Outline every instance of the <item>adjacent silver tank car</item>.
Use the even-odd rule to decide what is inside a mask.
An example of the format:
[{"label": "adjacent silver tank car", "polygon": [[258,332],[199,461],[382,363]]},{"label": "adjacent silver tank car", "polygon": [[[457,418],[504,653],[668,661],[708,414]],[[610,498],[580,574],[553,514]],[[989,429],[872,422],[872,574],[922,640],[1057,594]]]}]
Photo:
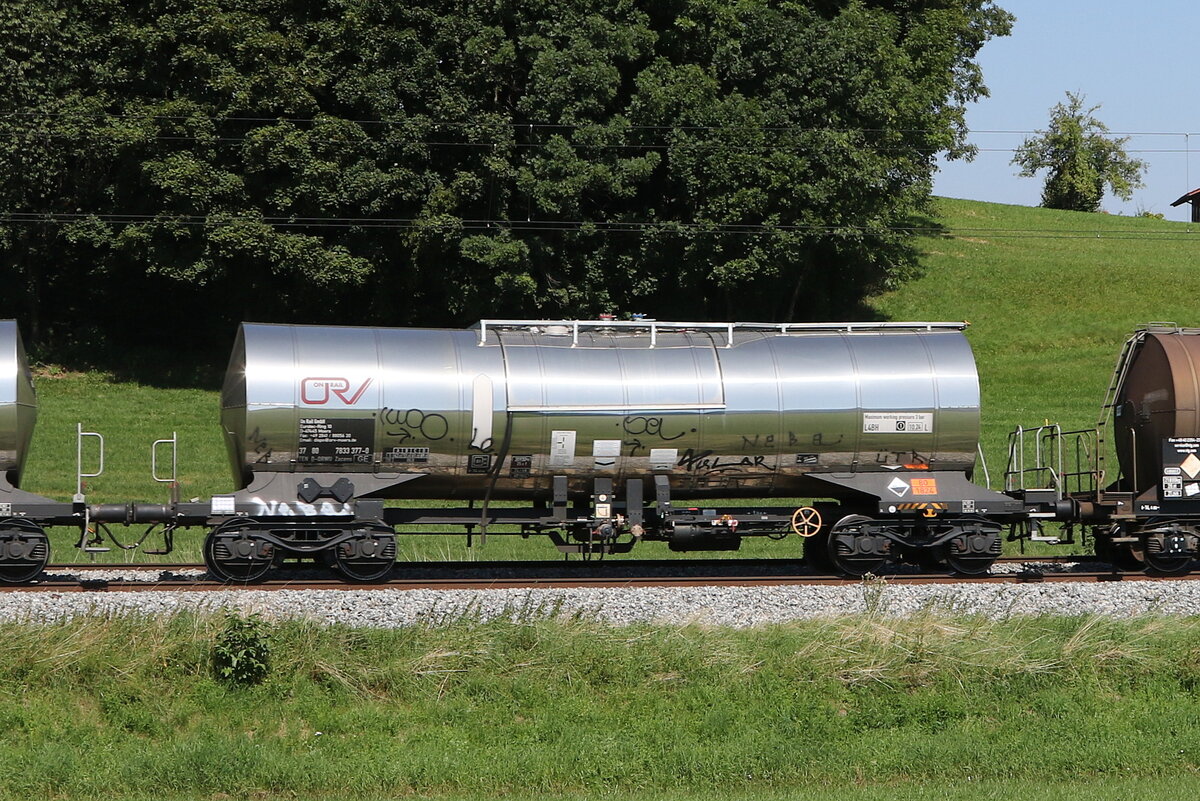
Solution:
[{"label": "adjacent silver tank car", "polygon": [[31,374],[17,323],[12,320],[0,320],[0,468],[11,485],[18,487],[29,450],[37,415],[37,403]]},{"label": "adjacent silver tank car", "polygon": [[235,479],[244,487],[257,474],[279,470],[419,475],[396,485],[391,494],[422,498],[545,498],[554,476],[568,476],[572,495],[589,492],[597,475],[616,480],[667,474],[676,497],[820,495],[822,486],[809,476],[891,470],[899,466],[971,474],[978,446],[980,417],[978,375],[961,323],[749,324],[580,321],[483,321],[471,330],[400,329],[242,324],[222,390],[222,420]]}]

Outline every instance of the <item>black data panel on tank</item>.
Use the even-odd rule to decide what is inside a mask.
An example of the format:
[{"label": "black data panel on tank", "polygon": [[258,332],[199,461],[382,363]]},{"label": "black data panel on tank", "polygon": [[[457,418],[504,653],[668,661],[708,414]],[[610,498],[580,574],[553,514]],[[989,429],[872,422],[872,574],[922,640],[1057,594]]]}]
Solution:
[{"label": "black data panel on tank", "polygon": [[1160,496],[1163,501],[1200,501],[1200,438],[1192,437],[1170,437],[1162,439],[1162,471],[1160,489]]},{"label": "black data panel on tank", "polygon": [[297,452],[297,462],[311,464],[369,463],[373,461],[375,421],[371,418],[362,419],[331,417],[302,417],[299,421],[299,438]]}]

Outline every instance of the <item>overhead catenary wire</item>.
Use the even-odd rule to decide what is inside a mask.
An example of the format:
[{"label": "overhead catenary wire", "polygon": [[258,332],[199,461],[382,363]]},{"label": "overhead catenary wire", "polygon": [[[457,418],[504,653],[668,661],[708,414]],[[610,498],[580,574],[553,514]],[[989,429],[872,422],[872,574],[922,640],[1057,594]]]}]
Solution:
[{"label": "overhead catenary wire", "polygon": [[[330,115],[314,117],[261,116],[186,114],[153,114],[137,112],[102,112],[29,110],[0,112],[0,118],[57,117],[95,118],[102,119],[272,123],[306,124],[340,122],[364,125],[399,126],[405,125],[478,128],[505,127],[516,129],[551,129],[572,130],[602,128],[606,122],[557,123],[489,120],[485,118],[473,121],[427,119],[417,115],[391,120],[380,118],[349,118]],[[619,126],[619,130],[694,130],[698,131],[733,130],[847,133],[901,133],[944,134],[942,130],[923,128],[839,126],[777,125],[746,124],[742,125],[631,124]],[[1042,133],[1044,129],[971,129],[966,132],[971,135],[1029,135]],[[1115,136],[1188,136],[1197,133],[1189,131],[1131,131],[1109,130],[1107,134]],[[480,111],[484,116],[490,112]]]},{"label": "overhead catenary wire", "polygon": [[128,213],[42,212],[0,212],[0,223],[65,225],[88,221],[96,221],[117,225],[147,225],[201,227],[225,227],[242,224],[262,224],[280,228],[378,228],[404,230],[455,228],[466,230],[508,230],[514,232],[650,233],[665,234],[683,232],[717,235],[755,235],[776,232],[827,236],[846,235],[897,234],[947,238],[984,236],[1007,239],[1112,239],[1128,241],[1197,241],[1200,234],[1185,230],[1131,231],[1098,231],[1094,228],[1065,230],[1059,229],[913,226],[750,224],[660,220],[627,221],[462,219],[448,224],[421,218],[281,217],[239,214],[187,215]]},{"label": "overhead catenary wire", "polygon": [[[327,144],[376,150],[413,147],[502,151],[506,149],[524,151],[566,147],[579,151],[651,152],[683,149],[746,152],[821,152],[849,147],[883,153],[912,153],[924,155],[949,150],[948,145],[925,142],[869,141],[874,136],[892,137],[916,134],[942,137],[945,132],[916,128],[855,127],[788,125],[656,125],[634,124],[610,126],[605,122],[561,123],[510,122],[486,119],[468,122],[407,117],[397,120],[327,117],[212,116],[202,115],[159,115],[134,112],[52,112],[39,110],[0,112],[0,120],[26,120],[17,127],[0,127],[0,136],[19,137],[23,135],[76,141],[82,134],[48,128],[47,121],[70,119],[108,121],[245,123],[258,126],[248,133],[233,135],[208,131],[184,134],[127,132],[120,144],[132,146],[149,142],[194,144],[211,147],[240,146],[253,141],[268,147],[276,143],[263,135],[274,131],[266,125],[294,124],[321,125],[348,123],[363,126],[406,127],[427,133],[432,129],[502,130],[545,134],[594,133],[609,137],[646,131],[677,134],[734,133],[809,135],[860,135],[866,140],[768,143],[717,139],[676,138],[672,140],[604,142],[570,140],[561,135],[540,141],[498,137],[454,139],[422,138],[381,139],[362,131],[362,136],[317,136],[313,130],[298,130],[308,144]],[[1181,147],[1125,147],[1128,154],[1157,155],[1190,154],[1190,133],[1186,131],[1108,131],[1110,135],[1128,137],[1176,137],[1184,140]],[[1016,154],[1021,147],[990,147],[967,141],[953,146],[977,154]],[[970,129],[966,136],[1033,135],[1043,131],[1014,129]]]},{"label": "overhead catenary wire", "polygon": [[[856,149],[865,148],[877,152],[923,152],[929,148],[914,144],[906,146],[863,143],[773,144],[740,144],[723,141],[692,141],[608,144],[579,142],[457,141],[431,140],[404,140],[392,143],[383,143],[373,140],[361,141],[324,138],[317,141],[327,144],[362,145],[377,145],[389,144],[396,147],[428,147],[467,148],[480,150],[512,148],[522,150],[567,146],[578,150],[619,150],[664,151],[678,149],[704,149],[728,151],[787,152],[810,152],[851,147]],[[172,142],[192,142],[201,144],[234,145],[253,141],[251,137],[157,135],[127,142],[133,144],[143,141]],[[1190,152],[1186,146],[1181,148],[1126,148],[1124,152],[1132,154],[1184,154]],[[988,148],[973,146],[975,153],[1016,153],[1020,148]],[[75,139],[67,134],[49,134],[56,139]]]},{"label": "overhead catenary wire", "polygon": [[[429,134],[429,129],[472,130],[464,140],[419,138],[374,138],[365,132],[360,136],[320,135],[311,130],[298,131],[308,145],[328,144],[348,150],[374,150],[368,158],[404,158],[397,150],[427,148],[524,151],[563,147],[590,152],[646,152],[679,149],[701,151],[811,153],[848,148],[927,155],[932,149],[928,143],[833,141],[769,143],[737,141],[737,136],[714,139],[678,137],[671,141],[621,141],[608,143],[570,140],[554,134],[597,131],[607,138],[640,131],[675,133],[762,134],[881,134],[930,133],[927,129],[741,125],[624,125],[607,128],[603,122],[565,123],[431,120],[413,116],[395,120],[318,117],[163,115],[128,112],[36,111],[0,111],[0,120],[25,120],[23,130],[35,136],[74,140],[79,136],[55,130],[46,124],[67,119],[126,120],[180,122],[248,123],[253,125],[351,123],[363,125],[410,126]],[[0,223],[64,224],[86,219],[112,224],[192,226],[213,227],[254,221],[280,228],[379,228],[412,229],[437,227],[437,223],[418,218],[270,217],[239,210],[213,216],[181,215],[168,211],[151,215],[130,215],[117,212],[83,212],[73,215],[47,211],[0,213]],[[764,223],[742,225],[689,221],[518,220],[486,219],[455,222],[463,230],[555,231],[587,230],[599,233],[638,233],[646,230],[754,234],[768,231],[836,235],[867,231],[925,235],[947,235],[943,229],[934,232],[908,226],[815,226]],[[1190,231],[1125,232],[1013,230],[982,229],[969,232],[1000,238],[1105,238],[1191,241]],[[132,130],[120,145],[194,143],[203,146],[238,146],[258,138],[271,128],[262,126],[242,135],[152,133],[144,136]],[[1183,147],[1127,148],[1129,154],[1184,154],[1186,170],[1190,169],[1190,134],[1183,131],[1111,131],[1111,135],[1183,138]],[[498,137],[478,138],[481,130],[536,131],[554,136],[554,140],[528,141]],[[1018,129],[972,129],[968,135],[1024,135],[1040,132]],[[977,154],[1012,154],[1016,147],[984,147],[971,142],[968,146]],[[22,126],[0,126],[0,135],[21,136]],[[265,137],[261,140],[267,149],[280,143]]]}]

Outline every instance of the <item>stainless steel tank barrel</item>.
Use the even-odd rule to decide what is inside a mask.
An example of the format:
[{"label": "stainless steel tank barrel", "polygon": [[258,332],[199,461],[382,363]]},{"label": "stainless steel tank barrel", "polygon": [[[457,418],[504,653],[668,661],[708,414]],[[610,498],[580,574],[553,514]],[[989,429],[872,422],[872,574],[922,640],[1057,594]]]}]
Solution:
[{"label": "stainless steel tank barrel", "polygon": [[820,491],[810,474],[882,471],[905,465],[970,473],[975,462],[980,422],[978,375],[961,323],[754,324],[581,321],[485,321],[470,330],[401,329],[243,324],[237,337],[222,394],[222,419],[232,467],[242,487],[260,471],[418,473],[424,476],[400,485],[397,494],[422,498],[546,497],[556,476],[567,476],[573,493],[589,492],[596,476],[622,480],[668,475],[674,497],[798,495]]},{"label": "stainless steel tank barrel", "polygon": [[17,323],[12,320],[0,320],[0,470],[4,470],[11,485],[17,486],[26,461],[37,415],[37,402],[30,370]]}]

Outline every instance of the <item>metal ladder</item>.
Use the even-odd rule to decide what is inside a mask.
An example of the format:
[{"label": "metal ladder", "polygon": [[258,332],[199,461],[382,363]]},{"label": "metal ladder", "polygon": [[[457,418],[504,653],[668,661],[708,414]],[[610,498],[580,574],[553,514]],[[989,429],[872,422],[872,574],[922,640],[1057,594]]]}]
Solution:
[{"label": "metal ladder", "polygon": [[[100,476],[104,473],[105,442],[103,436],[96,432],[84,431],[81,423],[77,423],[76,462],[76,490],[72,500],[74,507],[82,517],[81,537],[78,546],[81,551],[90,555],[93,560],[96,554],[112,550],[101,545],[102,539],[91,528],[90,514],[86,499],[84,479]],[[85,471],[84,466],[84,438],[94,438],[98,444],[98,464],[95,471]]]},{"label": "metal ladder", "polygon": [[1018,426],[1009,436],[1009,460],[1005,475],[1005,492],[1052,491],[1056,500],[1060,500],[1068,494],[1093,491],[1101,484],[1097,453],[1098,432],[1094,429],[1087,429],[1063,431],[1060,425],[1048,422],[1043,425],[1029,428]]},{"label": "metal ladder", "polygon": [[[172,432],[172,437],[155,440],[150,446],[151,468],[151,477],[155,482],[168,484],[170,493],[170,503],[173,508],[180,502],[180,490],[178,478],[178,437],[177,432]],[[150,555],[165,555],[170,553],[174,550],[173,539],[174,525],[170,524],[163,529],[164,544],[162,548],[142,548],[142,553]],[[170,475],[159,476],[159,447],[163,445],[170,445]],[[153,529],[153,525],[138,542],[139,547]]]},{"label": "metal ladder", "polygon": [[1178,334],[1200,335],[1200,328],[1182,327],[1173,322],[1151,322],[1140,326],[1126,341],[1116,363],[1100,412],[1097,428],[1102,429],[1106,424],[1110,415],[1108,411],[1116,406],[1116,397],[1124,383],[1131,365],[1133,354],[1149,334],[1165,333]]},{"label": "metal ladder", "polygon": [[1063,488],[1061,477],[1064,470],[1064,458],[1061,446],[1061,427],[1057,424],[1047,423],[1041,426],[1029,427],[1019,426],[1009,434],[1008,453],[1008,463],[1005,473],[1004,491],[1009,492],[1021,492],[1029,490],[1052,490],[1057,500],[1062,498]]},{"label": "metal ladder", "polygon": [[1110,418],[1110,411],[1115,405],[1117,396],[1126,379],[1129,368],[1132,363],[1132,355],[1150,331],[1149,327],[1138,329],[1132,336],[1127,339],[1117,360],[1100,411],[1100,415],[1096,425],[1098,430],[1103,429]]}]

